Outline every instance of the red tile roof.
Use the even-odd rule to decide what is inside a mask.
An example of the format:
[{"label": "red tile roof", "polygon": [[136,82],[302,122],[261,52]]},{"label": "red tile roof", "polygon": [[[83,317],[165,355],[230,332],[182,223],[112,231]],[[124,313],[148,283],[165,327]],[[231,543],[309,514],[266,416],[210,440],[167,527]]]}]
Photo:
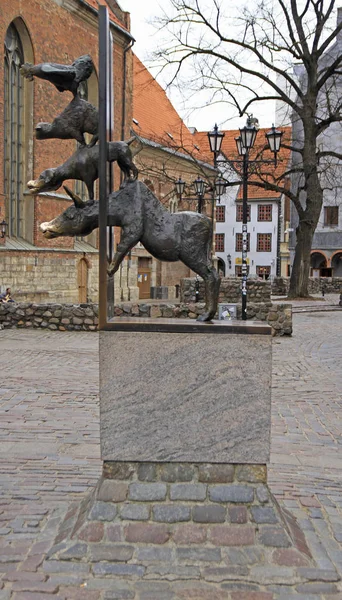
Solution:
[{"label": "red tile roof", "polygon": [[[257,168],[260,175],[254,175],[257,180],[266,180],[272,183],[278,178],[287,170],[290,158],[290,150],[281,146],[280,150],[277,157],[277,165],[276,169],[272,164],[264,165],[260,164]],[[225,136],[222,142],[221,151],[228,160],[242,160],[238,154],[235,140],[240,134],[240,130],[225,130]],[[273,153],[269,150],[263,150],[266,143],[265,134],[270,128],[261,128],[258,132],[255,144],[250,156],[251,161],[258,159],[273,161]],[[248,196],[250,199],[257,198],[272,198],[277,197],[277,193],[271,190],[266,190],[256,186],[248,186]],[[196,132],[194,136],[197,144],[200,148],[203,155],[207,151],[207,157],[211,156],[211,162],[213,154],[210,151],[207,131],[202,132]],[[282,143],[290,144],[291,138],[291,127],[279,127],[278,129],[283,131]],[[239,190],[238,198],[242,198],[242,189]],[[279,185],[283,186],[284,182],[280,180]],[[251,174],[249,180],[254,180]],[[236,166],[237,169],[240,173],[240,168]]]},{"label": "red tile roof", "polygon": [[184,150],[198,159],[203,159],[195,145],[197,144],[191,132],[186,126],[168,98],[165,91],[153,77],[140,60],[134,55],[133,61],[134,69],[133,117],[139,124],[133,123],[133,128],[136,133],[143,138],[153,141],[184,153]]}]

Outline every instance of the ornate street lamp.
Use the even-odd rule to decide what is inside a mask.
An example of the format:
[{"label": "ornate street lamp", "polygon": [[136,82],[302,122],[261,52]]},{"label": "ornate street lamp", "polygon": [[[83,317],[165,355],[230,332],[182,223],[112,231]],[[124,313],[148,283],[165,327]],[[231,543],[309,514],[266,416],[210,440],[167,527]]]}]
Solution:
[{"label": "ornate street lamp", "polygon": [[198,197],[198,207],[197,212],[200,213],[202,212],[202,208],[204,192],[205,188],[205,181],[199,177],[197,177],[193,183],[195,190],[196,193]]},{"label": "ornate street lamp", "polygon": [[7,223],[5,219],[0,223],[1,231],[1,238],[4,238],[6,236],[6,232],[8,224]]},{"label": "ornate street lamp", "polygon": [[284,133],[280,131],[275,129],[274,125],[272,125],[272,129],[268,132],[265,135],[266,138],[268,143],[269,148],[274,154],[274,161],[275,167],[277,164],[277,153],[279,152],[281,144],[281,139],[283,134]]},{"label": "ornate street lamp", "polygon": [[185,185],[186,187],[186,182],[181,179],[181,177],[179,177],[179,178],[175,185],[176,187],[176,191],[178,195],[180,200],[182,200],[182,194],[184,193]]},{"label": "ornate street lamp", "polygon": [[222,178],[218,178],[215,182],[215,190],[216,196],[218,196],[220,203],[220,197],[224,194],[226,186],[226,181]]},{"label": "ornate street lamp", "polygon": [[212,131],[207,133],[211,152],[215,153],[214,154],[214,165],[216,168],[217,164],[217,157],[220,151],[223,138],[225,135],[225,133],[218,130],[218,127],[216,123]]}]

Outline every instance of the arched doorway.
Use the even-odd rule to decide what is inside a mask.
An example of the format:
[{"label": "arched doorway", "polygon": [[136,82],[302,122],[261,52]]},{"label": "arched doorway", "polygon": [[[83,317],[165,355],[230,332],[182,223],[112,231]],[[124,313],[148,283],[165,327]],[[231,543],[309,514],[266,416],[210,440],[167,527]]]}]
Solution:
[{"label": "arched doorway", "polygon": [[334,277],[342,277],[342,250],[340,251],[335,252],[331,259],[331,263],[332,271]]},{"label": "arched doorway", "polygon": [[316,277],[322,277],[331,276],[331,269],[327,267],[327,261],[326,257],[322,252],[318,251],[314,251],[311,253],[310,264],[310,268],[311,266],[310,272],[311,276]]},{"label": "arched doorway", "polygon": [[78,303],[86,303],[88,295],[88,261],[83,257],[78,264],[78,272],[77,276],[78,280]]}]

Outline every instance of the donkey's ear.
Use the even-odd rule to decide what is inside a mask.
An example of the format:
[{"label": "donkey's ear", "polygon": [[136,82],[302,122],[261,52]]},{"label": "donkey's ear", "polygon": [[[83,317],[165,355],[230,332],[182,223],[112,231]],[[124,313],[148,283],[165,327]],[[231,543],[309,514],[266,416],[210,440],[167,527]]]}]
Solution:
[{"label": "donkey's ear", "polygon": [[82,201],[80,197],[72,192],[67,186],[63,186],[64,189],[69,196],[73,201],[75,205],[75,207],[80,209],[85,207],[86,206],[86,202]]}]

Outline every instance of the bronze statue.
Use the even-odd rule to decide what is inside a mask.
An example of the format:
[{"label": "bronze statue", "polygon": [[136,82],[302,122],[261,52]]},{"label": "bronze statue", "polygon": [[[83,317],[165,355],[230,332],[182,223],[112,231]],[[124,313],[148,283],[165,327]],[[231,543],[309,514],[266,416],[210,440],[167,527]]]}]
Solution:
[{"label": "bronze statue", "polygon": [[[217,308],[220,279],[210,259],[212,221],[205,215],[193,212],[182,212],[170,213],[144,184],[138,181],[129,181],[125,187],[109,196],[108,226],[121,226],[121,238],[112,262],[108,267],[108,272],[111,276],[116,272],[127,253],[140,241],[151,255],[162,261],[174,262],[179,260],[204,279],[205,285],[206,302],[205,313],[198,317],[198,321],[210,321],[215,315]],[[50,239],[62,236],[72,236],[87,235],[98,227],[99,209],[98,202],[91,203],[83,201],[66,187],[65,189],[74,202],[74,206],[69,207],[60,215],[48,223],[42,223],[40,228],[46,238]]]},{"label": "bronze statue", "polygon": [[75,60],[71,65],[66,65],[51,63],[45,63],[34,65],[27,63],[23,64],[20,68],[21,75],[31,81],[36,77],[49,81],[56,87],[59,92],[70,91],[75,97],[80,83],[88,79],[93,71],[94,67],[93,61],[89,55],[83,55]]},{"label": "bronze statue", "polygon": [[[86,184],[89,196],[89,200],[94,201],[94,183],[98,176],[99,150],[99,145],[91,147],[84,147],[79,149],[64,163],[58,167],[47,169],[40,174],[38,178],[27,183],[30,193],[34,194],[57,190],[65,180],[72,179],[81,180]],[[132,160],[132,153],[129,146],[137,138],[133,137],[126,142],[108,142],[108,155],[107,160],[112,163],[116,160],[125,177],[123,185],[130,179],[131,174],[135,180],[138,174],[138,171]]]},{"label": "bronze statue", "polygon": [[86,145],[84,133],[89,133],[93,135],[88,147],[94,146],[98,140],[98,110],[90,103],[82,99],[77,94],[60,115],[55,118],[52,123],[41,122],[35,127],[36,135],[36,139],[41,140],[54,138],[63,139],[74,139],[78,141],[82,147]]}]

